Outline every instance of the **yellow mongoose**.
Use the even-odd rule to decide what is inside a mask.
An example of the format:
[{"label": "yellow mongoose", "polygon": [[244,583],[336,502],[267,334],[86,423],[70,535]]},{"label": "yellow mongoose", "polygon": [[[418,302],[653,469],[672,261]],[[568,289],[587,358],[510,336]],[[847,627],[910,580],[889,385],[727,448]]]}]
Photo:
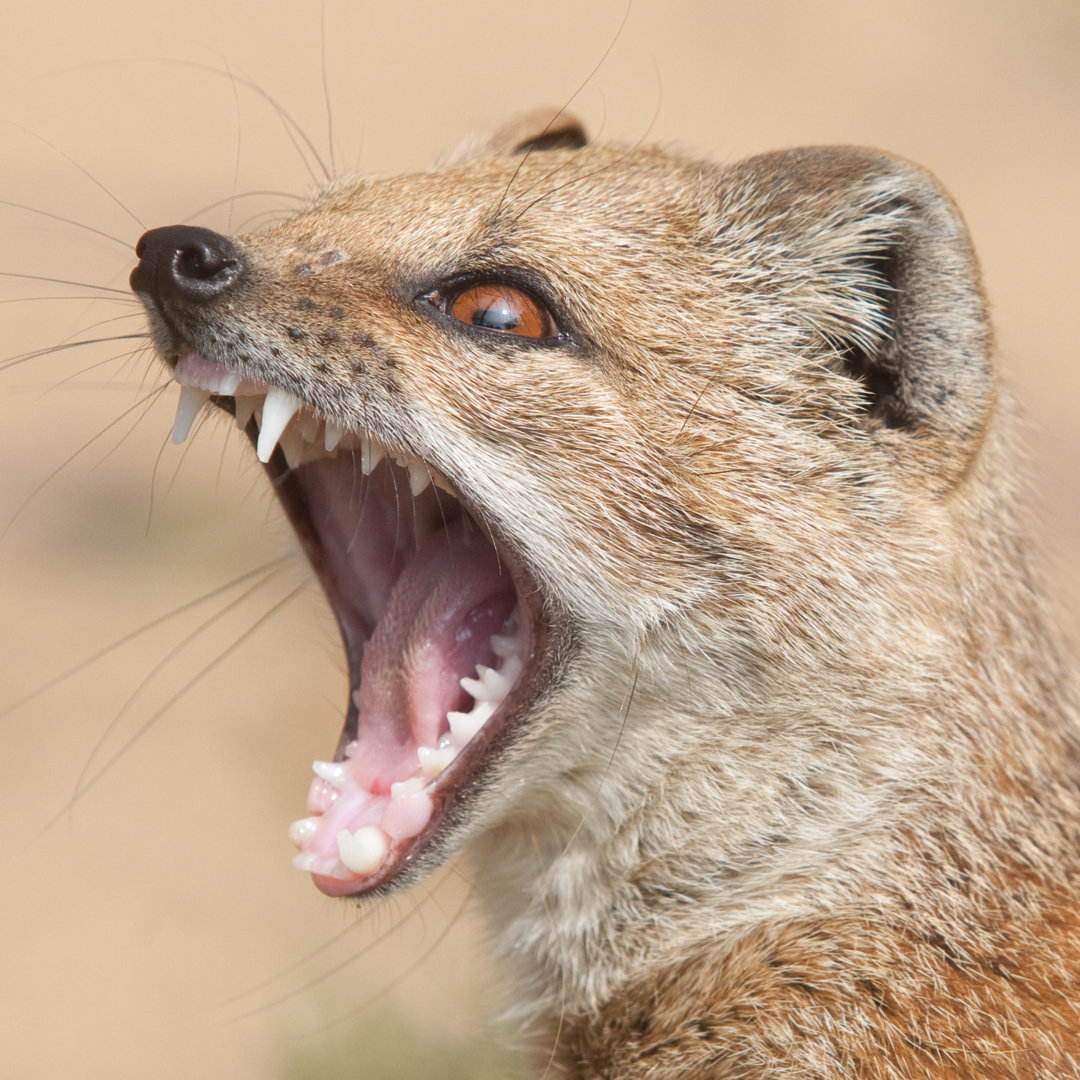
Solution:
[{"label": "yellow mongoose", "polygon": [[180,440],[207,399],[233,412],[250,437],[337,613],[351,670],[347,718],[335,760],[317,763],[305,818],[292,825],[298,863],[330,895],[358,895],[407,883],[463,844],[475,862],[497,949],[517,980],[516,1014],[559,1076],[621,1078],[1080,1078],[1080,757],[1067,673],[1042,615],[1028,562],[1009,413],[992,366],[992,338],[971,246],[959,213],[930,175],[878,151],[830,146],[769,154],[724,168],[658,150],[589,145],[575,121],[530,117],[418,176],[336,181],[292,220],[236,239],[181,225],[147,233],[131,283],[146,304],[157,348],[183,388],[174,436]]}]

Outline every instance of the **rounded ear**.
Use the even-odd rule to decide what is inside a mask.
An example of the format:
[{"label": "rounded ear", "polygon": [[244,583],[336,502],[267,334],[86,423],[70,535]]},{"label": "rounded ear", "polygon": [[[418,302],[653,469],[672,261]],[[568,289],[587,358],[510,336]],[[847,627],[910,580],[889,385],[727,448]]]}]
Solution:
[{"label": "rounded ear", "polygon": [[996,396],[996,380],[991,360],[992,336],[977,265],[965,224],[954,203],[930,174],[910,162],[872,150],[848,147],[817,147],[762,155],[724,172],[722,204],[726,222],[715,236],[719,247],[737,243],[760,265],[770,295],[784,289],[791,298],[789,316],[824,341],[830,362],[863,384],[866,421],[874,426],[916,431],[976,444],[989,418]]},{"label": "rounded ear", "polygon": [[453,155],[450,163],[459,164],[482,156],[499,155],[515,155],[559,149],[580,149],[588,143],[586,131],[580,120],[565,111],[549,107],[541,107],[512,119],[488,135],[469,139]]}]

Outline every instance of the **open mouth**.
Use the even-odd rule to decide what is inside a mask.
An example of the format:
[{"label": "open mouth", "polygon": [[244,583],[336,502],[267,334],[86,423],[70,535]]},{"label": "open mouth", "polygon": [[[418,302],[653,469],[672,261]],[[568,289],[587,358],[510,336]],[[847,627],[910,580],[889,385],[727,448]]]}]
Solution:
[{"label": "open mouth", "polygon": [[173,433],[174,442],[185,440],[197,413],[209,399],[231,412],[253,441],[331,603],[340,627],[348,659],[350,694],[345,726],[333,761],[316,761],[305,817],[293,823],[289,835],[299,849],[293,865],[312,874],[317,887],[331,896],[366,892],[389,883],[416,860],[459,813],[465,794],[476,789],[487,765],[535,694],[543,626],[536,584],[512,551],[435,467],[401,447],[388,447],[365,430],[341,428],[282,390],[247,379],[182,345],[173,375],[182,388]]}]

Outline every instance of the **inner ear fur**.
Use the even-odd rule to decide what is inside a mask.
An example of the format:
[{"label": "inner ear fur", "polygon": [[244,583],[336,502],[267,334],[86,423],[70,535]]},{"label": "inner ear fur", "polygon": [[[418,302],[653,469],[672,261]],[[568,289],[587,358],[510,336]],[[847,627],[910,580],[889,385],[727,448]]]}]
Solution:
[{"label": "inner ear fur", "polygon": [[954,203],[930,174],[910,162],[872,150],[848,147],[816,147],[761,155],[725,172],[723,203],[727,220],[717,237],[723,247],[725,234],[740,237],[774,292],[780,284],[793,305],[787,315],[826,342],[831,362],[863,385],[865,419],[875,427],[912,430],[970,442],[978,439],[991,412],[996,394],[991,332],[979,274],[967,229]]}]

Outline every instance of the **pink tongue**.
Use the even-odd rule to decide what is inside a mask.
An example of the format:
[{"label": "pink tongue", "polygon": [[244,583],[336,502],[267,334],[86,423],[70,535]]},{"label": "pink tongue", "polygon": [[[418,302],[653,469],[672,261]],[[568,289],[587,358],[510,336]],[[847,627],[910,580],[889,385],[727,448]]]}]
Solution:
[{"label": "pink tongue", "polygon": [[386,609],[364,651],[360,670],[358,746],[349,763],[352,774],[360,786],[375,793],[388,792],[390,784],[417,774],[417,746],[434,747],[447,727],[446,712],[468,707],[469,696],[460,688],[461,676],[474,677],[477,663],[492,664],[490,636],[499,633],[515,607],[515,590],[493,547],[482,538],[469,539],[476,527],[464,519],[432,534],[404,569],[393,588]]}]

